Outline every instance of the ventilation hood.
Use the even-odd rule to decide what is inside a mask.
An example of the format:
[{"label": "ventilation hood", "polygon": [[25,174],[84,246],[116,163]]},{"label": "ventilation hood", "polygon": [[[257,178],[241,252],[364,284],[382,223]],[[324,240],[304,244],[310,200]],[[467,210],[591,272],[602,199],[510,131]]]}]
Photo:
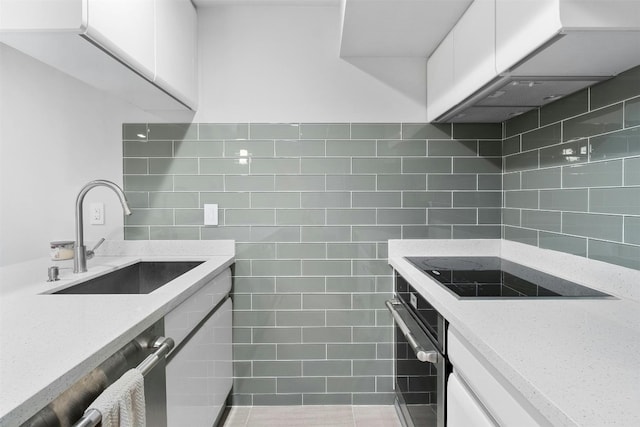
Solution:
[{"label": "ventilation hood", "polygon": [[[428,100],[429,120],[435,122],[501,122],[535,108],[542,106],[625,71],[640,64],[640,2],[617,1],[541,0],[529,3],[530,10],[518,10],[525,3],[512,0],[497,0],[490,6],[485,2],[474,2],[428,61]],[[474,23],[473,14],[480,16],[495,18],[494,26],[482,35],[464,28]],[[448,82],[442,80],[449,64],[453,64]]]},{"label": "ventilation hood", "polygon": [[493,123],[502,122],[531,110],[550,103],[610,77],[610,76],[507,76],[499,77],[481,89],[464,102],[456,106],[435,120],[437,122],[480,123]]}]

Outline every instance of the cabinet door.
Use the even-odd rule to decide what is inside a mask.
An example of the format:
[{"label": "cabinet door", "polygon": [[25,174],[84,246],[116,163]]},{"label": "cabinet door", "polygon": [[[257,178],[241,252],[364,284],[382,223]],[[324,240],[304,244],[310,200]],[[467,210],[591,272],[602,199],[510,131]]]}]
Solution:
[{"label": "cabinet door", "polygon": [[86,22],[86,36],[107,51],[148,79],[152,81],[155,73],[155,7],[154,0],[86,0],[85,16]]},{"label": "cabinet door", "polygon": [[455,371],[449,375],[447,386],[447,427],[497,427],[493,421],[486,413],[484,409],[471,393],[463,382],[459,377]]},{"label": "cabinet door", "polygon": [[501,425],[506,426],[531,427],[539,427],[547,424],[539,422],[542,418],[527,400],[510,384],[496,372],[495,368],[487,366],[481,354],[476,352],[453,327],[449,327],[447,335],[447,347],[448,355],[455,372],[464,377],[465,383],[495,420]]},{"label": "cabinet door", "polygon": [[454,85],[452,89],[452,97],[459,101],[466,99],[478,89],[492,80],[497,74],[495,64],[495,0],[474,1],[454,28]]},{"label": "cabinet door", "polygon": [[528,54],[555,36],[562,28],[559,9],[559,0],[496,0],[496,66],[498,73],[504,72],[521,60]]},{"label": "cabinet door", "polygon": [[449,98],[448,94],[454,82],[454,45],[453,32],[450,33],[441,43],[428,60],[427,65],[427,121],[432,121],[436,119],[454,105]]},{"label": "cabinet door", "polygon": [[195,109],[197,101],[197,71],[196,67],[197,55],[197,13],[190,0],[156,0],[156,74],[153,81],[193,109]]},{"label": "cabinet door", "polygon": [[230,298],[215,311],[177,350],[177,354],[171,354],[166,366],[167,416],[167,427],[211,427],[224,407],[226,399],[232,386],[232,303]]},{"label": "cabinet door", "polygon": [[40,31],[79,30],[83,24],[82,16],[83,16],[82,0],[59,0],[53,1],[31,0],[0,0],[0,31],[27,31],[31,30]]}]

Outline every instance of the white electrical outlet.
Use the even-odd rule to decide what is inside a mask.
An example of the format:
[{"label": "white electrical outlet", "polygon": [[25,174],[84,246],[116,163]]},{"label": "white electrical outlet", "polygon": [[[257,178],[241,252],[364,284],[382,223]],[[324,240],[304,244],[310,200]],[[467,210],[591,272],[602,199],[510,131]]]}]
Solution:
[{"label": "white electrical outlet", "polygon": [[95,202],[90,204],[90,224],[95,225],[104,225],[105,221],[104,214],[104,203],[99,202]]},{"label": "white electrical outlet", "polygon": [[204,204],[204,225],[218,225],[218,204]]}]

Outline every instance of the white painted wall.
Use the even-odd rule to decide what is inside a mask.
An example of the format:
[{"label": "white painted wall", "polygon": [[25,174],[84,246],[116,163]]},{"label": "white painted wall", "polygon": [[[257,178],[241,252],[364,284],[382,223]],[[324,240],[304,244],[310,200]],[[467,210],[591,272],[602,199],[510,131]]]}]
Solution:
[{"label": "white painted wall", "polygon": [[[340,8],[336,6],[299,7],[289,5],[249,6],[226,5],[199,9],[200,80],[200,108],[193,122],[423,122],[426,116],[426,61],[413,58],[354,58],[347,60],[339,58],[340,30]],[[74,240],[74,207],[76,194],[87,181],[100,178],[122,184],[122,157],[121,126],[122,122],[155,122],[188,121],[189,115],[152,115],[91,87],[0,43],[0,267],[47,256],[51,240]],[[123,238],[121,209],[114,194],[98,187],[86,195],[85,207],[97,200],[106,202],[106,226],[91,226],[85,219],[85,240]]]},{"label": "white painted wall", "polygon": [[[122,185],[122,122],[127,121],[145,121],[154,119],[149,114],[88,86],[5,45],[0,44],[0,267],[48,255],[50,240],[75,240],[74,213],[75,198],[81,186],[93,179],[108,179]],[[122,212],[115,195],[109,190],[97,188],[88,193],[84,203],[100,200],[106,203],[106,225],[100,226],[86,224],[86,240],[94,240],[102,236],[110,239],[123,239]]]},{"label": "white painted wall", "polygon": [[414,58],[393,58],[343,59],[339,57],[341,15],[340,8],[331,6],[301,7],[282,5],[221,5],[199,9],[200,92],[199,109],[193,121],[202,122],[424,122],[426,118],[426,59]]}]

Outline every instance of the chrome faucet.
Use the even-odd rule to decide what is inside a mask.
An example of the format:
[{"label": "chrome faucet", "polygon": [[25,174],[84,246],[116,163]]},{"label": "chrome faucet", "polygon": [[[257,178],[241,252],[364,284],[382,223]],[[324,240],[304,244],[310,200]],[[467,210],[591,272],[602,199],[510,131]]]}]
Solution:
[{"label": "chrome faucet", "polygon": [[87,259],[92,257],[95,250],[104,240],[103,238],[93,250],[87,251],[84,245],[83,226],[83,200],[88,191],[97,186],[104,186],[114,191],[118,197],[123,208],[124,214],[128,216],[131,214],[125,195],[121,188],[113,182],[105,180],[94,180],[85,185],[80,191],[76,199],[75,226],[76,224],[76,240],[74,248],[74,273],[81,273],[87,271],[86,263]]}]

